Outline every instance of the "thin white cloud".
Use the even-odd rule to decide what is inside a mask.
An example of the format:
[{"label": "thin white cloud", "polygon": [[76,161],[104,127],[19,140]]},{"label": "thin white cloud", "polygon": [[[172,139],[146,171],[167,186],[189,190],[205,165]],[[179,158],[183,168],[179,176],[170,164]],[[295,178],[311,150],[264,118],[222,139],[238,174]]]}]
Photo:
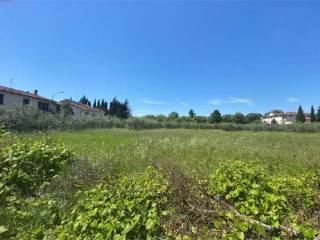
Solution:
[{"label": "thin white cloud", "polygon": [[290,97],[286,100],[293,103],[298,101],[299,99],[294,97]]},{"label": "thin white cloud", "polygon": [[233,97],[229,97],[228,100],[228,102],[233,103],[238,103],[247,104],[251,104],[255,103],[253,101],[249,99],[239,98]]},{"label": "thin white cloud", "polygon": [[162,114],[164,113],[159,111],[153,110],[137,110],[133,112],[134,117],[135,116],[139,116],[152,115],[157,115]]},{"label": "thin white cloud", "polygon": [[220,99],[211,99],[213,100],[209,100],[208,103],[214,105],[221,105],[224,101]]},{"label": "thin white cloud", "polygon": [[187,103],[185,102],[181,102],[182,107],[183,106],[187,106]]},{"label": "thin white cloud", "polygon": [[145,104],[156,105],[162,105],[167,103],[163,101],[153,100],[143,99],[145,100],[141,100],[140,102]]},{"label": "thin white cloud", "polygon": [[207,102],[210,104],[215,105],[220,105],[224,103],[242,104],[254,104],[254,101],[253,101],[249,99],[233,97],[229,97],[226,99],[213,99]]}]

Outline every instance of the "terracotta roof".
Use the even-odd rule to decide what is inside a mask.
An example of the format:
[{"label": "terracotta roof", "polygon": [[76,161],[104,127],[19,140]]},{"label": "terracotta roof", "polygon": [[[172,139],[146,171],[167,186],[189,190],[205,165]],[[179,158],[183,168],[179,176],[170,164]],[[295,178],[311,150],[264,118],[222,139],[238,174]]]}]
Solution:
[{"label": "terracotta roof", "polygon": [[[282,116],[286,117],[287,116],[295,116],[298,114],[295,112],[286,112],[282,113],[277,113],[271,116],[266,115],[264,118],[272,118]],[[307,118],[311,116],[311,114],[309,113],[304,113],[305,117]],[[271,113],[270,111],[269,113]]]},{"label": "terracotta roof", "polygon": [[18,95],[27,97],[34,98],[41,100],[48,101],[56,103],[56,102],[45,97],[32,93],[19,90],[16,89],[3,86],[0,85],[0,91],[9,93]]},{"label": "terracotta roof", "polygon": [[85,111],[97,112],[104,113],[104,111],[97,108],[94,108],[87,105],[83,104],[67,99],[63,100],[60,102],[62,103],[66,102],[73,106],[82,110]]}]

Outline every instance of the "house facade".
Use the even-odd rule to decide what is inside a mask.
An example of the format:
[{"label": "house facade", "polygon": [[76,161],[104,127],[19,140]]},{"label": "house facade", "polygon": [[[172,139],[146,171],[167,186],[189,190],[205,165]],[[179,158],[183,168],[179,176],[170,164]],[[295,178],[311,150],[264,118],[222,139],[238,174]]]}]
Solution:
[{"label": "house facade", "polygon": [[73,112],[73,115],[78,117],[85,116],[97,117],[98,116],[104,116],[104,111],[101,110],[96,108],[91,107],[87,105],[76,102],[72,100],[66,99],[62,101],[61,100],[60,104],[69,104]]},{"label": "house facade", "polygon": [[38,91],[36,90],[32,93],[2,86],[0,86],[0,107],[12,108],[29,107],[31,108],[49,112],[54,113],[60,112],[59,111],[60,107],[59,103],[56,102],[47,98],[38,95]]},{"label": "house facade", "polygon": [[[296,119],[297,113],[293,112],[284,112],[276,110],[265,114],[265,116],[262,120],[263,123],[267,124],[271,124],[275,123],[280,124],[292,124],[296,122]],[[310,113],[305,113],[306,122],[311,122],[311,117]]]}]

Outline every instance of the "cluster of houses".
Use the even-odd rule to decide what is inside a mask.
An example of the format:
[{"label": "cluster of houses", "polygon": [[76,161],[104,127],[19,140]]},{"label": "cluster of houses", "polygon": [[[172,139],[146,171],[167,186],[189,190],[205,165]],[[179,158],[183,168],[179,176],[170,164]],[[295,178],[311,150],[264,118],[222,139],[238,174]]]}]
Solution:
[{"label": "cluster of houses", "polygon": [[[266,114],[262,120],[263,123],[268,124],[275,124],[273,123],[280,124],[292,124],[296,121],[297,113],[295,112],[283,112],[278,110],[274,110]],[[304,113],[306,122],[311,122],[311,114],[309,113]]]},{"label": "cluster of houses", "polygon": [[0,106],[10,108],[25,107],[29,107],[34,109],[38,109],[43,111],[47,111],[52,113],[56,113],[60,111],[62,105],[67,103],[71,108],[75,116],[95,116],[104,115],[104,111],[68,99],[58,102],[39,95],[37,90],[34,90],[34,92],[23,91],[3,86],[0,86]]}]

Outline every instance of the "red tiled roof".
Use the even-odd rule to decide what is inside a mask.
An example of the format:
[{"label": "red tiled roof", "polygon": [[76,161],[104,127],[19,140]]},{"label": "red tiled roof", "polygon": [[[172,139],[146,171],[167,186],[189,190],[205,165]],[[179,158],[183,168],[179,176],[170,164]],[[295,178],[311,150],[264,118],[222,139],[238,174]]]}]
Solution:
[{"label": "red tiled roof", "polygon": [[104,113],[104,111],[97,108],[94,108],[87,105],[76,102],[71,100],[66,99],[61,101],[63,104],[63,102],[67,102],[71,105],[84,111],[98,112],[103,113]]},{"label": "red tiled roof", "polygon": [[[295,112],[285,112],[281,113],[277,113],[272,115],[272,116],[267,115],[263,118],[272,118],[282,116],[286,117],[289,116],[293,117],[297,115],[297,113]],[[310,117],[311,114],[309,113],[304,113],[304,114],[306,118]],[[273,112],[269,112],[269,114],[271,113]]]},{"label": "red tiled roof", "polygon": [[33,98],[35,98],[41,100],[53,102],[57,103],[56,102],[45,97],[43,97],[39,95],[28,92],[23,91],[12,88],[7,87],[3,86],[0,85],[0,91],[1,91],[22,96]]}]

